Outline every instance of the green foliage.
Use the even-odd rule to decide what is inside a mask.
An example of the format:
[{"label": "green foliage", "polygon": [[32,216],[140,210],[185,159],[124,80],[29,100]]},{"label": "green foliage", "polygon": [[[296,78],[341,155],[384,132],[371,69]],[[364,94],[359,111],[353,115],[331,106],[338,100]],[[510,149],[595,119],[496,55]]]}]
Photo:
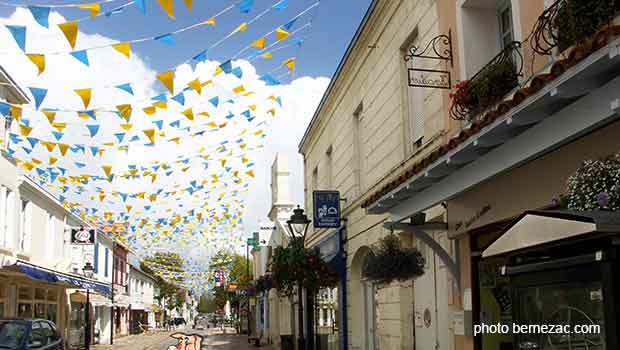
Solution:
[{"label": "green foliage", "polygon": [[620,9],[620,1],[616,0],[568,0],[562,2],[554,19],[552,25],[558,40],[558,48],[563,51],[576,43],[584,40],[596,33],[602,26],[612,21],[615,13]]},{"label": "green foliage", "polygon": [[518,79],[515,66],[512,60],[507,60],[491,64],[477,75],[474,81],[470,81],[470,87],[469,92],[471,97],[472,107],[469,108],[479,111],[486,109],[497,102],[518,84]]},{"label": "green foliage", "polygon": [[[253,269],[251,260],[248,268],[248,260],[245,256],[239,255],[233,255],[232,258],[232,263],[231,268],[228,275],[229,281],[241,284],[246,284],[251,282],[252,280],[251,274]],[[249,274],[247,273],[249,269]]]},{"label": "green foliage", "polygon": [[296,287],[300,285],[307,290],[317,291],[322,287],[329,287],[334,286],[337,282],[337,275],[331,271],[322,258],[318,248],[312,249],[305,248],[302,240],[296,239],[291,241],[287,247],[278,247],[274,250],[271,266],[273,283],[279,294],[285,296],[291,296],[295,291]]},{"label": "green foliage", "polygon": [[403,248],[400,239],[394,234],[390,234],[378,242],[377,246],[374,247],[373,252],[367,259],[363,269],[363,273],[366,278],[381,283],[389,283],[395,280],[403,281],[421,276],[424,272],[425,260],[416,248]]},{"label": "green foliage", "polygon": [[[164,301],[168,309],[180,308],[185,300],[185,295],[184,290],[178,288],[183,281],[183,260],[178,253],[169,253],[157,252],[152,255],[144,258],[141,264],[141,269],[154,277],[156,282],[155,287],[159,289],[159,300]],[[163,270],[171,275],[164,280],[161,271]]]},{"label": "green foliage", "polygon": [[216,299],[214,295],[209,295],[203,294],[200,298],[198,306],[198,312],[205,314],[209,313],[213,313],[217,311],[218,307],[216,303]]},{"label": "green foliage", "polygon": [[598,160],[588,160],[582,163],[581,167],[567,180],[567,206],[569,209],[585,211],[599,209],[602,205],[601,200],[608,202],[606,205],[610,210],[620,210],[620,153]]}]

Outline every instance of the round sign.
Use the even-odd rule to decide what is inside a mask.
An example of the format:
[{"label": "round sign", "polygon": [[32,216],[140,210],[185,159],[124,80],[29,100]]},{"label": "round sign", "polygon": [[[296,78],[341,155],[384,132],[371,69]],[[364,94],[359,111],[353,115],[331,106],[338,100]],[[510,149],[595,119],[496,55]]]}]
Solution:
[{"label": "round sign", "polygon": [[431,313],[429,309],[427,307],[424,311],[423,320],[424,318],[424,324],[426,328],[428,328],[430,327],[432,322],[431,319]]}]

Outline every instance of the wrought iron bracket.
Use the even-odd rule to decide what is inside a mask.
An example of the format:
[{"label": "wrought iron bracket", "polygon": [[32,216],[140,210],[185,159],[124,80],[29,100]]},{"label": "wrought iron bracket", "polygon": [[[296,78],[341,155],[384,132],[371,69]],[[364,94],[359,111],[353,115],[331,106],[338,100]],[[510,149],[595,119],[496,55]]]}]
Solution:
[{"label": "wrought iron bracket", "polygon": [[460,279],[459,258],[458,251],[459,253],[458,240],[454,241],[456,245],[454,260],[447,251],[436,241],[435,241],[427,231],[447,231],[447,223],[427,223],[420,225],[415,225],[407,223],[395,222],[386,222],[382,225],[389,230],[397,230],[412,234],[428,246],[441,260],[448,268],[453,277],[455,285],[460,292]]},{"label": "wrought iron bracket", "polygon": [[450,66],[453,67],[453,58],[451,34],[451,30],[449,30],[447,35],[445,34],[441,34],[431,39],[424,48],[425,49],[420,50],[421,46],[412,45],[409,49],[407,54],[404,57],[404,61],[407,62],[415,58],[422,58],[442,60],[450,62]]}]

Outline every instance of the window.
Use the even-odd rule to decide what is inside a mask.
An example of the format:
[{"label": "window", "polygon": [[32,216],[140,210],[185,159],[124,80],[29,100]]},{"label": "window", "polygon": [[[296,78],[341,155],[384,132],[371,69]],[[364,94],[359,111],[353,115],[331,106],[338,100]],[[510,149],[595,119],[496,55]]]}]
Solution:
[{"label": "window", "polygon": [[20,230],[19,245],[18,247],[20,252],[28,252],[30,247],[31,233],[32,224],[31,211],[32,206],[30,201],[25,200],[21,200],[21,206],[20,217],[21,221]]},{"label": "window", "polygon": [[0,193],[0,246],[5,247],[9,245],[10,239],[13,233],[14,223],[15,203],[15,193],[6,187],[2,185]]},{"label": "window", "polygon": [[7,316],[8,312],[7,311],[9,310],[5,310],[5,307],[9,308],[8,307],[8,289],[6,285],[0,285],[0,318]]},{"label": "window", "polygon": [[48,247],[46,250],[47,257],[48,259],[52,259],[54,254],[54,249],[51,247],[54,247],[55,227],[55,223],[54,216],[50,213],[48,213],[46,233],[46,246]]},{"label": "window", "polygon": [[97,274],[99,269],[98,270],[99,264],[99,257],[98,259],[99,253],[99,247],[98,242],[95,242],[94,249],[93,264],[94,269],[94,273]]},{"label": "window", "polygon": [[109,260],[109,250],[106,246],[105,250],[104,267],[104,277],[108,277],[109,271],[109,266],[108,268]]},{"label": "window", "polygon": [[510,43],[514,41],[513,29],[512,20],[512,14],[511,5],[509,0],[504,0],[499,5],[498,9],[499,31],[501,47],[503,48],[507,47]]}]

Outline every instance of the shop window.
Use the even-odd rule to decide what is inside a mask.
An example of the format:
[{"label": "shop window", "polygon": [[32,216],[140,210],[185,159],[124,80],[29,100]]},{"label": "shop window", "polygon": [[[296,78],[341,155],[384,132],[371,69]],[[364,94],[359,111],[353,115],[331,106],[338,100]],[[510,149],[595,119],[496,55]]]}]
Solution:
[{"label": "shop window", "polygon": [[46,318],[47,314],[46,305],[45,303],[36,303],[35,306],[34,311],[35,309],[35,318],[40,318],[38,319]]},{"label": "shop window", "polygon": [[46,319],[53,322],[57,322],[57,304],[47,304],[47,308]]},{"label": "shop window", "polygon": [[464,67],[462,79],[470,78],[485,65],[506,46],[516,39],[515,34],[511,0],[460,0],[460,7],[457,11],[457,21],[461,27],[458,33],[460,42],[471,43],[462,47],[460,52]]},{"label": "shop window", "polygon": [[46,290],[41,288],[35,288],[35,300],[39,301],[43,300],[43,302],[46,298]]},{"label": "shop window", "polygon": [[17,316],[21,318],[32,318],[33,316],[32,303],[30,302],[25,302],[25,303],[20,301],[18,304],[18,309]]},{"label": "shop window", "polygon": [[7,315],[7,311],[6,313],[5,308],[7,305],[8,298],[8,294],[7,287],[3,285],[0,285],[0,318],[1,318]]}]

